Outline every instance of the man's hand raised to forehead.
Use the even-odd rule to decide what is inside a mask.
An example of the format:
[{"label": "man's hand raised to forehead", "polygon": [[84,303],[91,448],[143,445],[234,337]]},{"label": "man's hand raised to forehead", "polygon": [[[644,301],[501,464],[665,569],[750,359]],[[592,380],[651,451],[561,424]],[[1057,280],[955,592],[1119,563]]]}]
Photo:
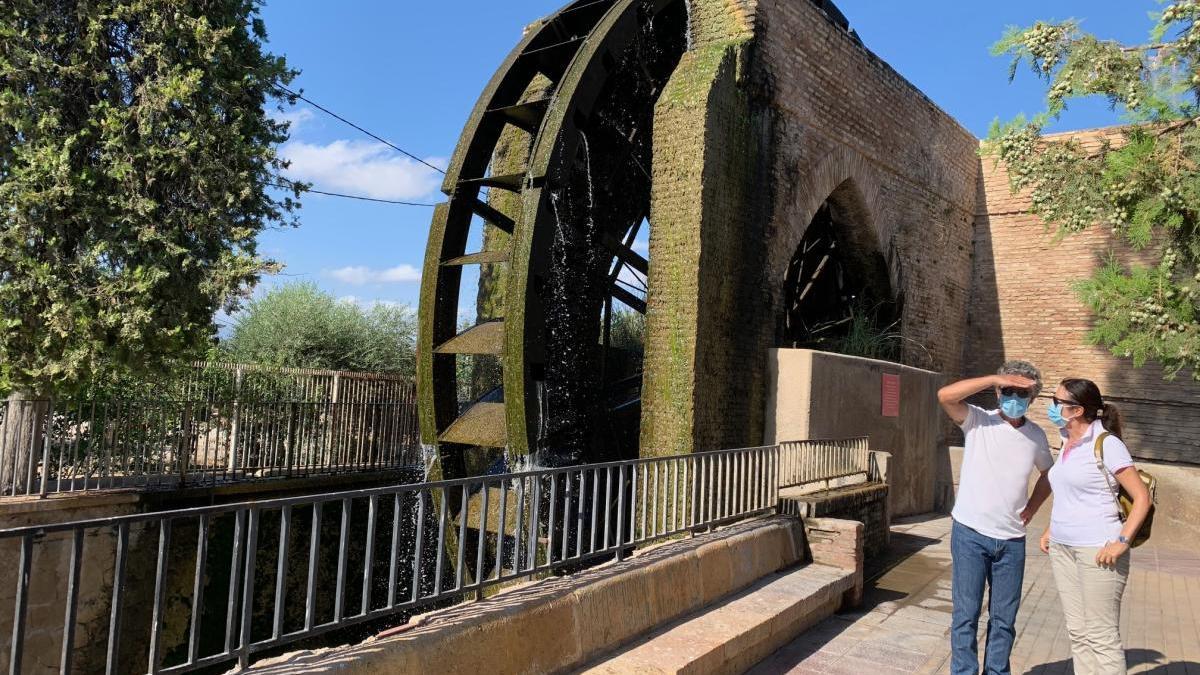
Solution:
[{"label": "man's hand raised to forehead", "polygon": [[1024,389],[1032,386],[1036,383],[1028,378],[1012,375],[985,375],[952,383],[941,388],[938,393],[938,401],[951,419],[957,424],[962,425],[966,420],[969,410],[963,400],[970,396],[993,387],[1004,387],[1011,386]]},{"label": "man's hand raised to forehead", "polygon": [[1036,386],[1036,381],[1032,379],[1022,376],[1013,374],[1002,374],[994,376],[994,385],[1001,388],[1010,387],[1029,390]]}]

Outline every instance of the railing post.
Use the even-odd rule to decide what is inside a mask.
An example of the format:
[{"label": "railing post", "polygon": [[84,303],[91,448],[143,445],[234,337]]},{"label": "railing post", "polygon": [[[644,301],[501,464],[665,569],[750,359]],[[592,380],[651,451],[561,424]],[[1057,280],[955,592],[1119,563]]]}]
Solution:
[{"label": "railing post", "polygon": [[292,476],[294,461],[294,450],[295,442],[293,425],[298,417],[297,412],[297,403],[293,401],[288,404],[288,412],[286,426],[286,431],[284,448],[285,456],[286,472],[288,476]]},{"label": "railing post", "polygon": [[236,474],[238,462],[238,456],[240,417],[240,396],[243,379],[243,368],[239,365],[235,370],[233,408],[231,427],[229,438],[230,445],[228,461],[231,478],[236,479]]},{"label": "railing post", "polygon": [[[50,399],[47,404],[45,427],[42,440],[43,446],[41,482],[39,495],[42,499],[47,496],[50,472],[50,453],[51,439],[53,432],[53,424],[54,404],[53,399]],[[39,423],[35,418],[35,424]]]},{"label": "railing post", "polygon": [[192,434],[193,424],[192,401],[185,400],[182,416],[179,447],[177,451],[177,460],[179,471],[181,487],[185,485],[192,446]]},{"label": "railing post", "polygon": [[[40,401],[26,401],[26,414],[30,422],[29,427],[28,450],[25,457],[24,476],[24,494],[29,495],[33,493],[33,484],[35,473],[35,466],[37,454],[40,424]],[[14,478],[16,468],[14,465]]]},{"label": "railing post", "polygon": [[340,426],[343,415],[340,406],[341,377],[339,372],[334,372],[330,397],[331,410],[330,419],[330,447],[328,451],[330,455],[330,466],[344,460],[341,453],[343,437]]},{"label": "railing post", "polygon": [[17,585],[15,596],[9,671],[11,675],[18,675],[22,670],[22,663],[23,645],[26,628],[26,615],[28,604],[29,585],[33,552],[33,535],[27,534],[21,538],[21,551],[17,577]]},{"label": "railing post", "polygon": [[246,549],[244,577],[242,581],[242,608],[240,618],[240,644],[237,655],[239,668],[243,670],[249,667],[250,647],[252,643],[251,632],[255,586],[255,578],[258,534],[260,513],[258,508],[251,508],[249,514],[249,522],[246,541]]}]

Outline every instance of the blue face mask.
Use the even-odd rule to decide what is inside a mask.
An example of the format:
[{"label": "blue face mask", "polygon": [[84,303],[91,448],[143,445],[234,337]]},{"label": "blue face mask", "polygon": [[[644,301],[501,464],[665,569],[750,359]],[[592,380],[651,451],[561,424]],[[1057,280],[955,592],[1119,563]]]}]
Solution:
[{"label": "blue face mask", "polygon": [[1049,421],[1057,427],[1061,428],[1067,426],[1068,420],[1062,416],[1062,407],[1060,404],[1052,402],[1048,407],[1047,414]]},{"label": "blue face mask", "polygon": [[1004,395],[1002,394],[1000,398],[1000,409],[1005,416],[1011,419],[1018,419],[1025,416],[1028,410],[1030,402],[1029,399],[1015,395]]}]

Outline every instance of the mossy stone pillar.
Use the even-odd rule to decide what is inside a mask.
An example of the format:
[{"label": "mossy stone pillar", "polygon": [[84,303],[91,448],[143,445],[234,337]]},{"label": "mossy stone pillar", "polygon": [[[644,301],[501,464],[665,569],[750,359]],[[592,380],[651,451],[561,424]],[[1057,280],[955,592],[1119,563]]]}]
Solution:
[{"label": "mossy stone pillar", "polygon": [[650,271],[642,409],[641,455],[656,456],[758,444],[761,440],[765,374],[762,331],[772,329],[762,275],[768,181],[765,176],[769,115],[752,101],[742,77],[750,57],[752,40],[746,35],[699,45],[686,53],[656,107],[651,208]]}]

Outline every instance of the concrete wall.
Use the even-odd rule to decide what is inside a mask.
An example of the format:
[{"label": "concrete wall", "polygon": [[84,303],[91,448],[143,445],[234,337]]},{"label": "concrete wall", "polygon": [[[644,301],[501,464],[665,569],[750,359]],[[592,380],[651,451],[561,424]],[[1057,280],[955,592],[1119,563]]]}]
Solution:
[{"label": "concrete wall", "polygon": [[[935,504],[935,487],[939,461],[946,461],[942,421],[935,393],[945,378],[936,373],[880,361],[801,349],[771,349],[769,353],[768,398],[764,439],[768,443],[797,439],[841,438],[859,436],[869,436],[871,449],[889,452],[889,505],[893,517],[932,511]],[[900,375],[900,409],[898,417],[883,417],[881,407],[882,377],[884,373]]]}]

